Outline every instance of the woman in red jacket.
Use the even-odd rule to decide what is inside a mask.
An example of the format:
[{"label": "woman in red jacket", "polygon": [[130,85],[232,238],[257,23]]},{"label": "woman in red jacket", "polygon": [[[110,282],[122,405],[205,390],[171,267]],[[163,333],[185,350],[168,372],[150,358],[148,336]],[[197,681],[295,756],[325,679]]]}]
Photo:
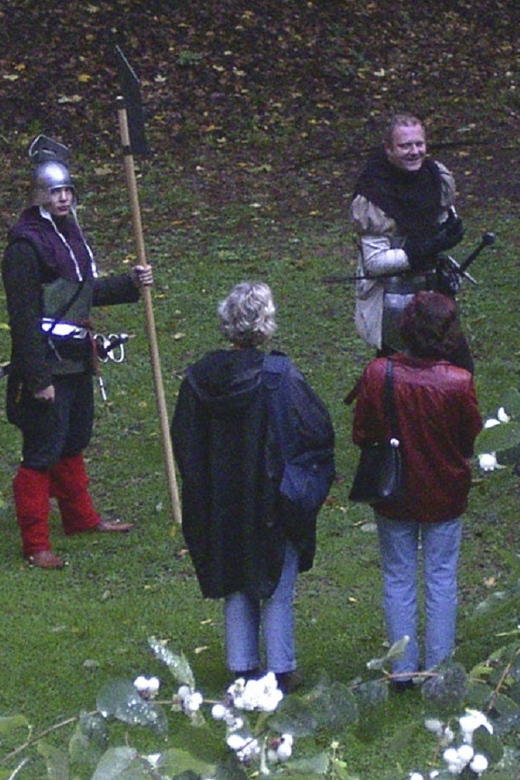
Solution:
[{"label": "woman in red jacket", "polygon": [[[424,668],[431,669],[450,656],[455,646],[457,599],[457,568],[461,536],[461,515],[466,508],[471,479],[469,459],[473,453],[474,441],[482,426],[472,376],[469,372],[448,362],[446,358],[463,339],[454,301],[439,293],[422,291],[416,294],[406,310],[401,332],[408,349],[393,356],[394,392],[404,463],[405,484],[404,497],[396,501],[378,503],[375,507],[384,579],[384,609],[389,639],[392,643],[407,635],[410,640],[402,657],[395,662],[393,670],[398,689],[410,687],[412,675],[422,667],[417,636],[417,586],[420,548],[422,554],[426,617]],[[353,440],[359,446],[390,434],[383,408],[383,391],[387,358],[378,358],[368,365],[363,375],[354,415]]]}]

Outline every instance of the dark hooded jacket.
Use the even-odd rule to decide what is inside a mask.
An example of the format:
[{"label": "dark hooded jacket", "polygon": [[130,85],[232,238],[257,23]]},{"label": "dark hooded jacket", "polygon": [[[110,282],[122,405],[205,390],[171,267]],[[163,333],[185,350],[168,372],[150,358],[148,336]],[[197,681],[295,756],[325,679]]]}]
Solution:
[{"label": "dark hooded jacket", "polygon": [[[272,478],[270,465],[277,460],[276,445],[268,427],[267,391],[262,381],[263,353],[255,348],[213,351],[190,367],[181,386],[172,424],[173,447],[182,478],[183,532],[204,597],[219,598],[241,590],[258,599],[271,596],[279,580],[284,560],[286,542],[289,538],[298,552],[300,572],[312,567],[316,542],[316,515],[295,517],[295,512],[279,493],[277,480]],[[305,418],[313,392],[299,371],[291,366],[291,400],[298,417]],[[322,431],[315,433],[317,446],[322,445]]]}]

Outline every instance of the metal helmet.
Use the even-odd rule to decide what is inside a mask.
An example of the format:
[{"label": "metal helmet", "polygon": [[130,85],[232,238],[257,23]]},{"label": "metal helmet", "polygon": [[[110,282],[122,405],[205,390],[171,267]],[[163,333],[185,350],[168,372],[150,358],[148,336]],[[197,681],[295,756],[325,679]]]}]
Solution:
[{"label": "metal helmet", "polygon": [[34,171],[35,189],[35,200],[37,204],[42,205],[48,202],[50,194],[53,189],[65,187],[70,188],[75,192],[75,185],[71,177],[68,166],[69,153],[67,147],[43,135],[39,135],[31,144],[29,148],[29,156],[35,167]]}]

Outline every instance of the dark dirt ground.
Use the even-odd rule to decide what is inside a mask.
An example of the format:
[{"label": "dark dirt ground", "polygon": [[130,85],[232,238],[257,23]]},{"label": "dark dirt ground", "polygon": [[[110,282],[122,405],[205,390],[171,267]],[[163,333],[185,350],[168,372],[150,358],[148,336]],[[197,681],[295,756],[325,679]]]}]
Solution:
[{"label": "dark dirt ground", "polygon": [[[39,132],[58,138],[75,150],[107,163],[119,151],[115,98],[120,93],[113,47],[120,44],[139,78],[151,154],[151,165],[173,157],[189,171],[199,164],[198,186],[217,209],[223,197],[240,199],[254,194],[253,175],[267,186],[286,217],[317,207],[324,218],[335,218],[344,208],[364,156],[379,141],[385,118],[394,110],[409,109],[427,120],[431,152],[454,170],[460,192],[459,207],[493,205],[510,208],[519,201],[520,56],[519,52],[520,4],[515,0],[422,0],[395,2],[384,0],[264,0],[256,6],[245,0],[192,0],[188,3],[160,0],[103,0],[63,5],[45,0],[2,0],[0,7],[0,143],[5,170],[15,185],[26,160],[27,143]],[[2,209],[2,222],[10,221],[10,205]],[[312,190],[314,201],[308,202],[305,194]]]}]

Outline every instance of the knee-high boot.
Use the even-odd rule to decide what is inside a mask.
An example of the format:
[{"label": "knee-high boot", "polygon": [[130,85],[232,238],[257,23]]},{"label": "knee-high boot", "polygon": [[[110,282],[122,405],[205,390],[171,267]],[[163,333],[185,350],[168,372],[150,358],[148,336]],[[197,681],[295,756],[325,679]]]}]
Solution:
[{"label": "knee-high boot", "polygon": [[29,556],[42,551],[50,550],[49,526],[48,522],[49,514],[49,496],[50,488],[49,473],[45,471],[40,471],[20,466],[13,480],[13,490],[17,521],[21,531],[23,550],[24,555]]},{"label": "knee-high boot", "polygon": [[65,534],[70,535],[95,528],[100,524],[100,517],[93,505],[88,489],[89,479],[84,465],[83,455],[80,453],[74,456],[63,458],[54,466],[50,470],[50,494],[57,499],[60,511]]}]

